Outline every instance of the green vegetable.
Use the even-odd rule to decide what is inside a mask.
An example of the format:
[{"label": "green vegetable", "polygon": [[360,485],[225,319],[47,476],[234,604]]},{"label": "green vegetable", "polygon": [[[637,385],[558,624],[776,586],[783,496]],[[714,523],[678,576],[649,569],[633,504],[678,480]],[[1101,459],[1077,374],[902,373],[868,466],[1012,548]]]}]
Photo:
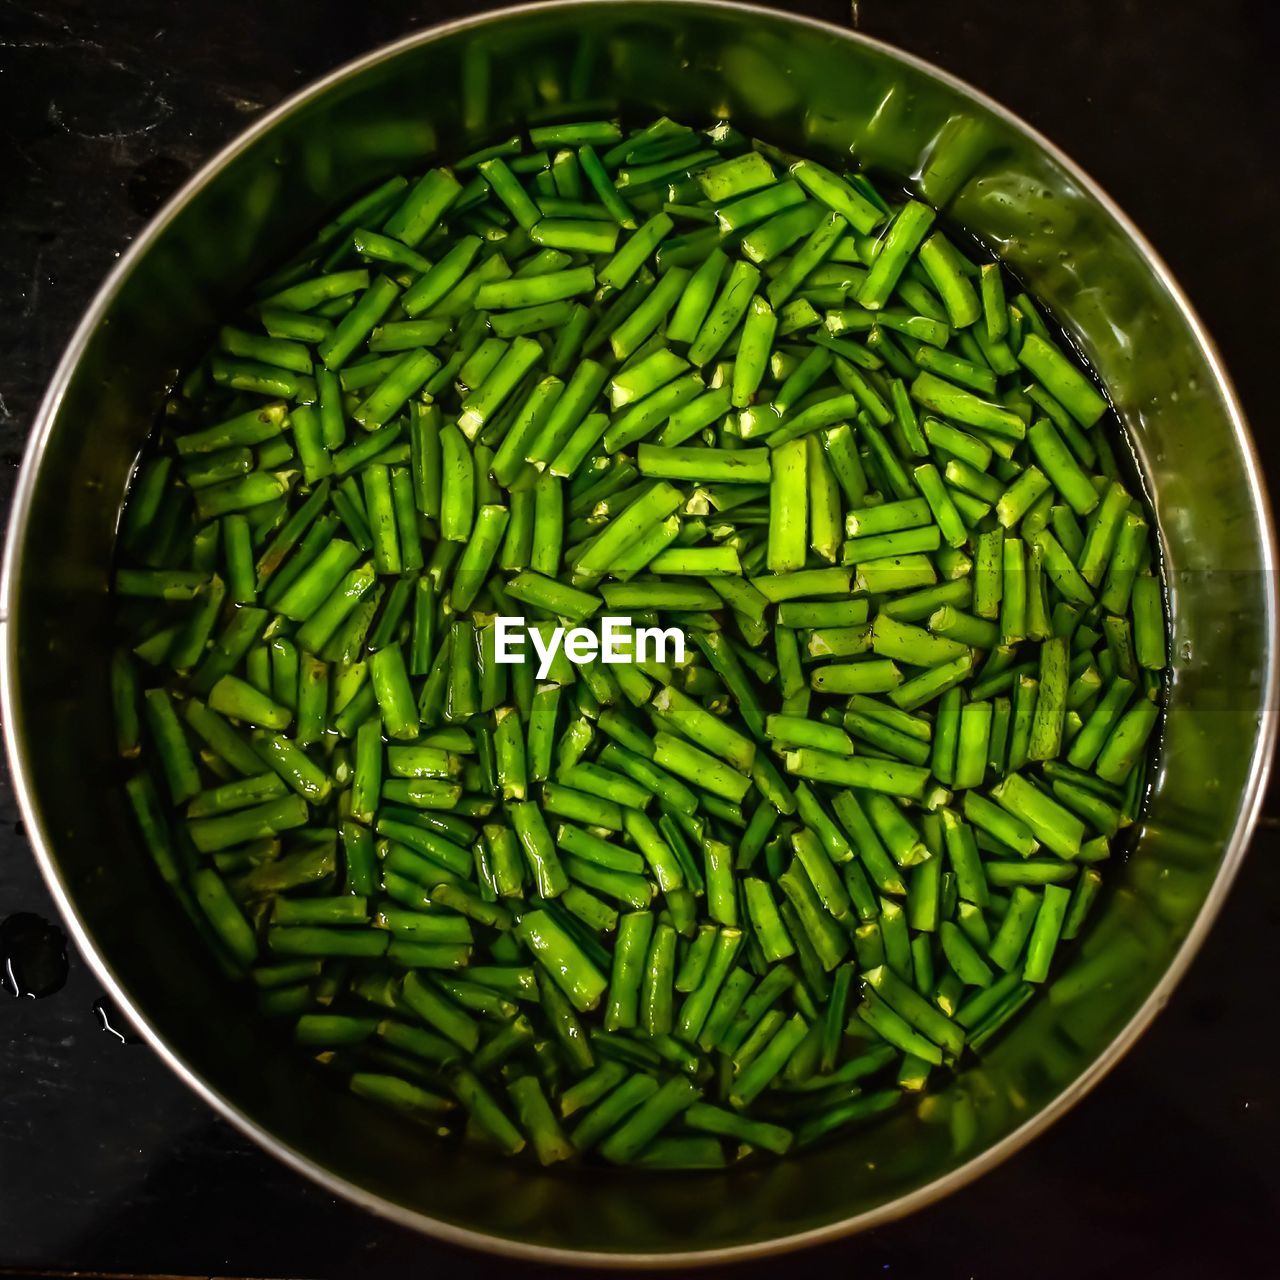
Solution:
[{"label": "green vegetable", "polygon": [[967,1058],[1056,973],[1102,887],[1101,865],[1141,810],[1169,655],[1159,563],[1137,488],[1114,476],[1101,391],[993,262],[971,262],[925,202],[885,200],[863,175],[664,118],[631,133],[613,119],[542,123],[415,180],[393,179],[343,212],[218,339],[218,348],[174,396],[137,474],[121,525],[110,685],[128,797],[153,863],[228,973],[248,978],[263,1015],[293,1019],[293,1040],[357,1095],[439,1132],[469,1135],[543,1164],[587,1158],[651,1168],[718,1168],[749,1153],[781,1155],[881,1113]]}]

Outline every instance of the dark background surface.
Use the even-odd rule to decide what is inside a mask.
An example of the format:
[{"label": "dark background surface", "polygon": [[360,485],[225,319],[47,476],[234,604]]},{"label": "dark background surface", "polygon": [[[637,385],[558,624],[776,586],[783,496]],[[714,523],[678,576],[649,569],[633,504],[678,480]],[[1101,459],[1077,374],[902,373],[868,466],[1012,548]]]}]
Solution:
[{"label": "dark background surface", "polygon": [[[1158,1276],[1165,1280],[1275,1274],[1280,1185],[1275,976],[1280,969],[1280,806],[1274,791],[1251,854],[1212,937],[1165,1013],[1115,1072],[1063,1122],[981,1182],[903,1223],[795,1258],[736,1269],[739,1276],[814,1274],[1000,1278]],[[0,0],[0,507],[6,512],[25,436],[59,352],[106,270],[176,185],[263,110],[329,68],[405,32],[490,5],[454,0],[436,3],[220,0],[182,7],[169,0],[51,0],[38,4]],[[853,6],[860,29],[916,52],[982,87],[1060,143],[1118,199],[1169,262],[1222,348],[1258,437],[1274,490],[1280,467],[1272,420],[1280,185],[1276,176],[1278,8],[1264,0],[1028,0],[865,0]],[[0,1271],[262,1276],[399,1276],[438,1268],[457,1277],[496,1273],[498,1263],[425,1241],[347,1207],[268,1159],[190,1094],[146,1049],[102,1028],[94,1007],[101,993],[82,959],[72,954],[66,987],[41,1000],[0,997]],[[0,774],[0,913],[56,914],[30,856],[6,779]],[[778,7],[849,24],[849,4],[813,0]]]}]

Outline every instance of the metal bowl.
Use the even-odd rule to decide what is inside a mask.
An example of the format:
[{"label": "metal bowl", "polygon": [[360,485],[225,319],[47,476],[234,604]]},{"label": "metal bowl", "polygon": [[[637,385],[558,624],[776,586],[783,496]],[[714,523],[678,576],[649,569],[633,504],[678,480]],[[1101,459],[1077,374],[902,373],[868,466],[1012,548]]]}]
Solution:
[{"label": "metal bowl", "polygon": [[[46,877],[88,961],[156,1050],[196,1090],[264,1148],[336,1193],[439,1238],[531,1259],[680,1266],[774,1252],[886,1222],[961,1186],[1023,1145],[1098,1082],[1166,1001],[1221,906],[1251,834],[1276,730],[1274,539],[1256,458],[1231,385],[1197,317],[1149,245],[1096,185],[1047,141],[974,89],[926,64],[855,34],[760,8],[684,0],[654,3],[563,3],[510,10],[417,34],[348,65],[273,110],[195,176],[123,256],[77,330],[35,423],[17,491],[4,566],[2,691],[5,740],[23,814]],[[801,152],[860,160],[906,179],[995,250],[1051,310],[1104,380],[1125,423],[1158,519],[1173,622],[1173,668],[1162,753],[1137,841],[1067,969],[982,1058],[929,1100],[783,1163],[670,1178],[608,1170],[535,1171],[473,1147],[445,1148],[333,1088],[280,1044],[217,973],[151,869],[123,800],[111,740],[104,647],[116,517],[133,460],[176,371],[201,356],[219,319],[327,213],[387,174],[467,151],[537,117],[596,115],[619,108],[639,116],[720,117]]]}]

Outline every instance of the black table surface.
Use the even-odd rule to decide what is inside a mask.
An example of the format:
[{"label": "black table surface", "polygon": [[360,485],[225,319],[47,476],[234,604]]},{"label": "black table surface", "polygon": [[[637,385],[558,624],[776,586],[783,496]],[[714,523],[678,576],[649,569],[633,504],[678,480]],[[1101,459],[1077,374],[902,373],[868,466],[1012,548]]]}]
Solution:
[{"label": "black table surface", "polygon": [[[1220,922],[1168,1008],[1113,1074],[1052,1131],[972,1187],[899,1224],[795,1258],[737,1268],[738,1275],[817,1273],[946,1277],[1160,1276],[1164,1280],[1274,1273],[1280,1186],[1275,975],[1280,967],[1280,805],[1275,794]],[[0,503],[6,512],[25,436],[60,350],[105,272],[178,183],[266,108],[326,70],[394,36],[488,5],[457,0],[352,4],[326,0],[223,0],[195,6],[164,0],[2,0],[0,12]],[[1275,170],[1278,7],[1263,0],[1033,0],[860,0],[778,5],[848,24],[922,55],[985,89],[1060,143],[1116,197],[1165,256],[1218,341],[1255,427],[1273,485],[1280,468],[1272,421],[1280,189]],[[206,1108],[144,1047],[103,1028],[94,1007],[101,993],[83,960],[72,954],[66,986],[43,1000],[0,998],[0,1273],[380,1277],[439,1267],[452,1276],[489,1275],[494,1261],[427,1241],[347,1206],[271,1160]],[[30,855],[7,780],[0,776],[0,912],[57,915]]]}]

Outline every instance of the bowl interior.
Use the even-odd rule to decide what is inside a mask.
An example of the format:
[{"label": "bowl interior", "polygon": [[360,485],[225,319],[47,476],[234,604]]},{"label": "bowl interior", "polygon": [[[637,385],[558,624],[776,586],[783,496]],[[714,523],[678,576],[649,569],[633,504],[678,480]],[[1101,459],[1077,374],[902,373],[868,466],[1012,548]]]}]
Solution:
[{"label": "bowl interior", "polygon": [[[859,38],[766,11],[690,2],[557,5],[508,13],[401,43],[311,91],[248,134],[138,241],[89,317],[55,383],[26,466],[7,567],[7,729],[31,828],[82,941],[171,1060],[286,1158],[339,1179],[349,1194],[438,1233],[544,1248],[660,1256],[735,1248],[901,1211],[991,1160],[1107,1066],[1188,957],[1239,857],[1270,735],[1271,629],[1270,530],[1235,402],[1185,303],[1111,207],[1062,159],[999,110],[928,68]],[[1072,964],[981,1059],[930,1101],[779,1165],[671,1179],[595,1170],[540,1173],[472,1148],[448,1151],[316,1078],[217,975],[152,871],[123,803],[111,743],[104,654],[84,638],[107,634],[109,573],[117,513],[132,462],[176,370],[198,358],[246,289],[346,200],[383,177],[465,152],[536,118],[592,118],[617,111],[700,120],[722,117],[788,148],[837,160],[848,153],[907,182],[998,253],[1070,334],[1106,383],[1127,429],[1159,521],[1174,628],[1169,714],[1161,758],[1132,857],[1109,871],[1110,890]]]}]

